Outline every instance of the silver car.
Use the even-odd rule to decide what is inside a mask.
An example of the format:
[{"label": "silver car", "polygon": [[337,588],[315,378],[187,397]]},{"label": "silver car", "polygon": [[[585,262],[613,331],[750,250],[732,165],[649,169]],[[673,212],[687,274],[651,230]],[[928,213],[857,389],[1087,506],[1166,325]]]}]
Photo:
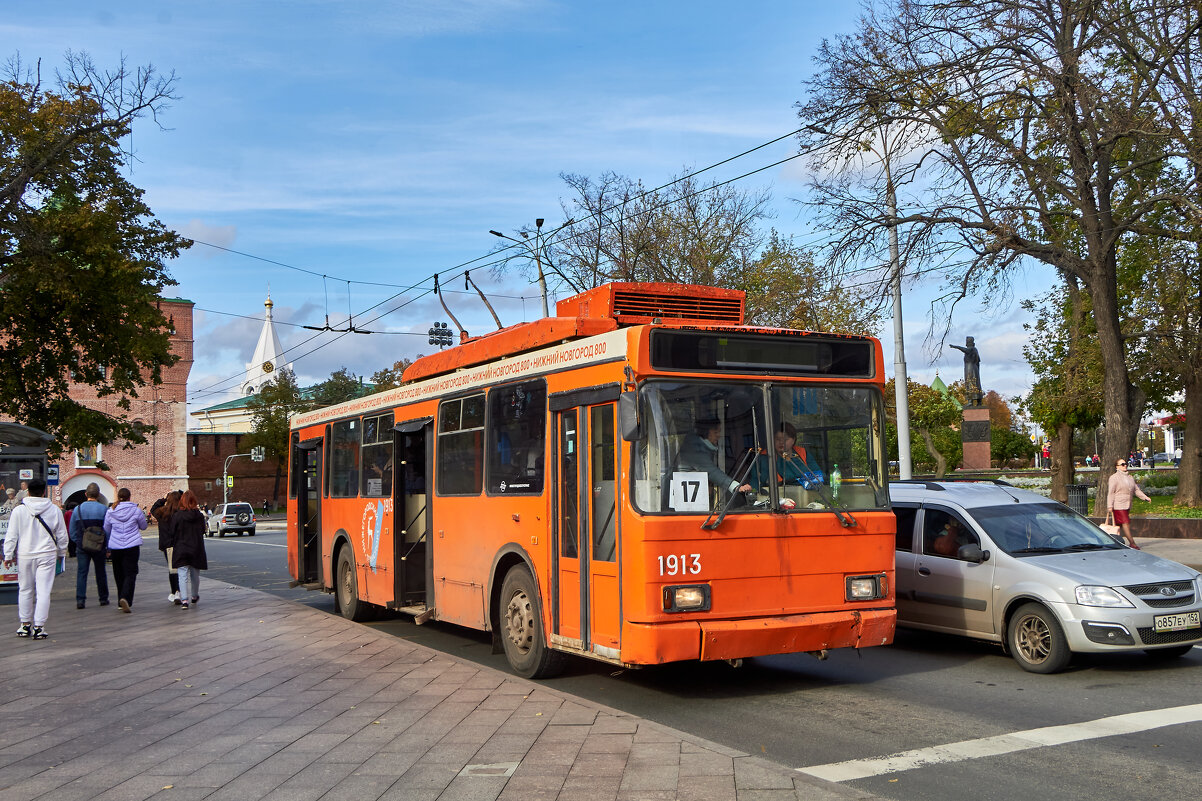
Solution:
[{"label": "silver car", "polygon": [[219,506],[216,510],[208,519],[206,529],[206,537],[216,533],[219,537],[225,537],[227,533],[245,533],[255,537],[256,529],[256,519],[253,508],[249,503],[229,503]]},{"label": "silver car", "polygon": [[1194,569],[1123,545],[1062,504],[1000,482],[913,481],[891,483],[890,494],[897,519],[896,592],[899,625],[999,642],[1026,671],[1049,674],[1064,669],[1073,654],[1142,650],[1155,657],[1178,657],[1202,641],[1202,578]]}]

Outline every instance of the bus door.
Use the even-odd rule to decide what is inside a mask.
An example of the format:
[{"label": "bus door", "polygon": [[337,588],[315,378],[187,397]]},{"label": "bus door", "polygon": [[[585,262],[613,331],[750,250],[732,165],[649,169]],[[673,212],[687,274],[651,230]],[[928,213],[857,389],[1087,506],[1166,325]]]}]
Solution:
[{"label": "bus door", "polygon": [[615,403],[581,405],[557,412],[556,529],[553,551],[553,642],[612,658],[619,657],[620,607],[618,571]]},{"label": "bus door", "polygon": [[394,484],[394,565],[395,569],[394,608],[401,608],[420,614],[418,608],[432,608],[432,568],[430,531],[431,515],[428,490],[433,484],[429,468],[433,464],[430,451],[432,447],[432,417],[399,423],[395,428],[394,452],[398,467]]},{"label": "bus door", "polygon": [[301,474],[297,492],[298,514],[297,536],[298,540],[297,578],[300,583],[307,584],[321,581],[321,556],[322,552],[321,531],[322,438],[315,438],[299,444],[297,458],[294,464],[299,463]]}]

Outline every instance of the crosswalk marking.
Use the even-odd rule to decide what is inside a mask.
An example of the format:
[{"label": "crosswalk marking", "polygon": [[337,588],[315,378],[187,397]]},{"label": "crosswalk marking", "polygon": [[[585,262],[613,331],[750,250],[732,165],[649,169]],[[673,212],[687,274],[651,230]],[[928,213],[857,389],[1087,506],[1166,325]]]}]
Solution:
[{"label": "crosswalk marking", "polygon": [[1074,724],[1046,727],[902,752],[884,757],[856,760],[799,768],[798,772],[829,781],[842,782],[909,770],[931,765],[1005,754],[1042,747],[1139,732],[1169,726],[1202,721],[1202,703],[1113,716]]}]

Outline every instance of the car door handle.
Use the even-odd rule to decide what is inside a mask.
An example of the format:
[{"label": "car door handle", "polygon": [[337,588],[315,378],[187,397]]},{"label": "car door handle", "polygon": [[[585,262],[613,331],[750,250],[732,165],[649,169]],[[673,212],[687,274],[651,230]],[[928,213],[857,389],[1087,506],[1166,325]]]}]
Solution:
[{"label": "car door handle", "polygon": [[918,568],[918,572],[920,575],[927,576],[931,575],[931,572],[929,568],[924,566]]}]

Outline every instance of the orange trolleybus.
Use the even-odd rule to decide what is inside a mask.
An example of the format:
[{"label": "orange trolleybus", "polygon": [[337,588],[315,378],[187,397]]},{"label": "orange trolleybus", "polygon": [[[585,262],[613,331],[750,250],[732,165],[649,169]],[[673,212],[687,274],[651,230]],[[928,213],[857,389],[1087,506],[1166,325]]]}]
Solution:
[{"label": "orange trolleybus", "polygon": [[883,363],[880,343],[871,338],[744,326],[744,293],[698,286],[614,282],[557,303],[557,316],[516,325],[419,359],[405,371],[401,387],[296,416],[292,422],[288,515],[288,568],[298,583],[333,592],[342,615],[359,620],[381,607],[491,632],[517,674],[528,677],[550,676],[569,653],[630,667],[684,660],[738,660],[753,656],[889,644],[894,633],[894,519],[887,496],[882,407]]}]

